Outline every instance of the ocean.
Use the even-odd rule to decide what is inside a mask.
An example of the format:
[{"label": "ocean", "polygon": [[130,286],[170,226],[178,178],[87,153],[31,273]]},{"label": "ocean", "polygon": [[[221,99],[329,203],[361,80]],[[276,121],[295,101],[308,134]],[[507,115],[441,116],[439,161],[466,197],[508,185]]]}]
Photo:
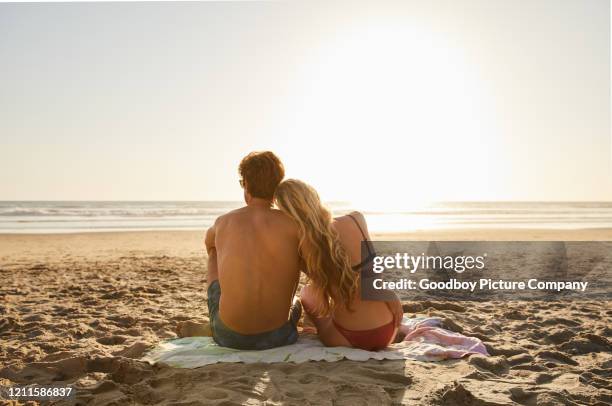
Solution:
[{"label": "ocean", "polygon": [[[210,226],[219,215],[241,206],[241,202],[184,201],[1,201],[0,206],[0,233],[51,233],[148,230],[203,230]],[[612,202],[439,202],[405,210],[361,210],[366,215],[371,232],[398,232],[442,228],[532,228],[565,229],[612,227]],[[344,202],[332,202],[327,204],[336,216],[360,209]]]}]

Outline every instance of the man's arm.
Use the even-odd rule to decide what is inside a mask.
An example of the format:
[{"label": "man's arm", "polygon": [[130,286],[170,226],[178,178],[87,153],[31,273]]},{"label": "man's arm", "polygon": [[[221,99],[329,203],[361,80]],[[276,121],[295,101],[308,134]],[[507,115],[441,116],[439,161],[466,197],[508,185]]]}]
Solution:
[{"label": "man's arm", "polygon": [[205,245],[208,256],[207,281],[209,286],[213,281],[218,280],[217,255],[215,243],[216,229],[216,221],[215,224],[208,229],[206,233],[205,240]]}]

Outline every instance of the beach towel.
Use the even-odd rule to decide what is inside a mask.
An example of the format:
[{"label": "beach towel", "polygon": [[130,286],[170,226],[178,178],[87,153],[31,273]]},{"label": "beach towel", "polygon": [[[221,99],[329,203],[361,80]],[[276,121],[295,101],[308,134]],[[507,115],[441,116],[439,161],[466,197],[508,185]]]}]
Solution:
[{"label": "beach towel", "polygon": [[217,363],[234,363],[238,362],[249,363],[267,363],[284,362],[301,363],[309,361],[322,361],[333,362],[345,359],[356,361],[365,361],[369,359],[381,360],[386,359],[390,360],[409,359],[423,361],[438,361],[463,357],[469,354],[477,354],[488,355],[486,348],[479,338],[466,336],[441,328],[441,318],[412,318],[404,317],[400,330],[406,335],[402,342],[390,345],[387,349],[375,352],[345,347],[326,347],[312,334],[301,335],[296,344],[259,351],[244,351],[218,346],[211,337],[190,337],[172,340],[160,344],[141,359],[151,364],[161,363],[178,368],[195,368]]}]

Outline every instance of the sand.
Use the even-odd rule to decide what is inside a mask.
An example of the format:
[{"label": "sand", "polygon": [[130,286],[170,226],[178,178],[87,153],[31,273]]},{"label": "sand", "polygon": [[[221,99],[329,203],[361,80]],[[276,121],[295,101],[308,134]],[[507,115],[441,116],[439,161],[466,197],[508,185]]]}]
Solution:
[{"label": "sand", "polygon": [[[507,405],[603,405],[612,403],[612,349],[610,344],[612,309],[610,302],[453,302],[435,301],[403,303],[407,314],[443,317],[447,328],[483,339],[492,356],[432,363],[412,361],[384,361],[289,364],[219,364],[192,370],[153,366],[138,361],[142,354],[161,340],[175,337],[177,323],[187,320],[202,321],[206,319],[206,259],[202,249],[203,232],[173,232],[169,231],[51,235],[0,235],[0,385],[29,384],[75,384],[77,399],[54,404],[124,405],[133,404],[199,405],[218,404],[324,404]],[[612,240],[612,229],[563,231],[547,230],[461,230],[373,236],[380,240],[466,240]]]}]

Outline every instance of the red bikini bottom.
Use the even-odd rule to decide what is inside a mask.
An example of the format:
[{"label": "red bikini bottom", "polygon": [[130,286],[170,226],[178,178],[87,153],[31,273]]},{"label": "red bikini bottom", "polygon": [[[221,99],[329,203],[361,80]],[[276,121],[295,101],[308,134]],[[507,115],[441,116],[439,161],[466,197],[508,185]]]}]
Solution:
[{"label": "red bikini bottom", "polygon": [[394,321],[382,326],[368,330],[348,330],[342,327],[332,319],[333,324],[340,334],[345,337],[348,342],[354,347],[370,351],[379,350],[384,348],[391,342],[392,342],[395,329]]}]

